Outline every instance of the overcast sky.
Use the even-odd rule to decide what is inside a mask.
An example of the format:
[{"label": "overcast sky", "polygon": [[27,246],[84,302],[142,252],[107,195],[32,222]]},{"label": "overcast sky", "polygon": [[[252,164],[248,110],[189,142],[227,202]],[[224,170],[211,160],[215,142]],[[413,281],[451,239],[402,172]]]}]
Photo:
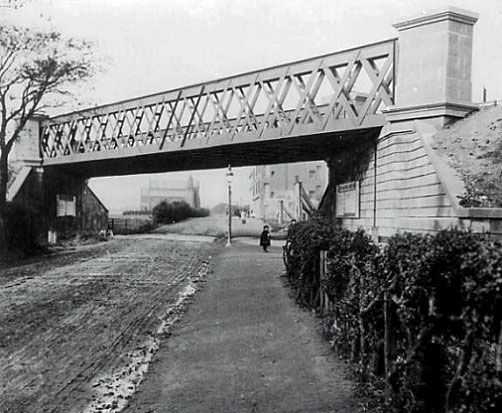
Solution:
[{"label": "overcast sky", "polygon": [[[107,66],[107,72],[94,79],[92,88],[86,87],[80,100],[85,106],[109,102],[161,91],[224,76],[310,57],[398,36],[391,24],[409,17],[450,5],[464,8],[479,13],[480,17],[474,32],[473,77],[473,97],[476,102],[481,100],[483,86],[487,87],[489,99],[502,99],[502,0],[147,0],[33,0],[15,12],[0,7],[0,20],[26,25],[46,26],[51,25],[65,34],[95,40],[98,53]],[[102,178],[93,180],[92,187],[110,208],[139,207],[139,190],[149,180],[143,176],[130,176],[122,178]],[[202,203],[209,205],[225,200],[225,171],[193,172],[193,176],[201,182]],[[245,200],[247,172],[237,170],[237,199]],[[166,174],[168,178],[179,179],[179,174]]]}]

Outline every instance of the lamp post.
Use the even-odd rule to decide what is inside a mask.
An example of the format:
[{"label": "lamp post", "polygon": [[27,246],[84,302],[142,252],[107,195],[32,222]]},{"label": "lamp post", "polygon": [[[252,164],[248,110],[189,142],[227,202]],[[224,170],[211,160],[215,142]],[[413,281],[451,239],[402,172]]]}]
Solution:
[{"label": "lamp post", "polygon": [[232,211],[231,196],[232,194],[231,189],[233,178],[233,173],[230,165],[229,164],[228,169],[226,175],[228,187],[228,235],[226,247],[231,246],[231,239],[232,233],[231,235],[232,227]]}]

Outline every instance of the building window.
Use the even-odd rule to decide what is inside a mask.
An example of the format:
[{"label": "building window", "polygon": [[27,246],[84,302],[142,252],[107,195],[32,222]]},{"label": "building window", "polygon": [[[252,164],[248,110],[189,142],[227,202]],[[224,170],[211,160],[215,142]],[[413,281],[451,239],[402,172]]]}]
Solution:
[{"label": "building window", "polygon": [[309,196],[311,199],[315,198],[315,191],[311,191],[313,190],[309,191]]},{"label": "building window", "polygon": [[315,179],[315,174],[316,174],[315,170],[309,170],[309,179]]},{"label": "building window", "polygon": [[274,198],[274,192],[270,192],[270,198]]},{"label": "building window", "polygon": [[270,185],[267,183],[265,183],[264,186],[264,198],[270,198]]},{"label": "building window", "polygon": [[322,186],[320,185],[316,185],[315,190],[316,196],[319,200],[321,198],[322,194]]},{"label": "building window", "polygon": [[318,165],[316,167],[316,179],[321,179],[322,166]]},{"label": "building window", "polygon": [[274,169],[273,171],[272,169],[270,172],[270,177],[274,177],[275,173]]}]

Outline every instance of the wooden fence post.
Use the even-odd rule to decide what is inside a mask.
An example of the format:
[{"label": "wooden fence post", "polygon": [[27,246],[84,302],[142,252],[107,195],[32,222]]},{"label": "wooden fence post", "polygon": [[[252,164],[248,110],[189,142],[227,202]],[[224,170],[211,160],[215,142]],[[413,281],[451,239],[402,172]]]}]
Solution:
[{"label": "wooden fence post", "polygon": [[390,324],[391,323],[389,309],[389,301],[388,292],[385,290],[384,295],[383,311],[384,321],[384,365],[385,383],[385,387],[386,397],[389,398],[391,390],[389,380],[391,357],[390,329],[392,328]]},{"label": "wooden fence post", "polygon": [[365,334],[364,315],[362,312],[364,300],[364,296],[366,295],[365,286],[364,271],[359,271],[359,319],[360,349],[359,347],[360,356],[359,358],[361,366],[361,371],[364,378],[367,372],[367,360],[365,338]]},{"label": "wooden fence post", "polygon": [[319,292],[320,300],[319,305],[321,314],[324,314],[325,308],[325,300],[324,289],[322,285],[322,281],[324,276],[324,265],[325,253],[322,249],[320,252],[320,256],[319,263],[320,261],[319,272]]},{"label": "wooden fence post", "polygon": [[327,269],[327,250],[320,250],[320,258],[319,263],[320,261],[319,272],[319,286],[320,306],[320,310],[322,314],[331,311],[329,298],[324,288],[322,281],[326,279]]}]

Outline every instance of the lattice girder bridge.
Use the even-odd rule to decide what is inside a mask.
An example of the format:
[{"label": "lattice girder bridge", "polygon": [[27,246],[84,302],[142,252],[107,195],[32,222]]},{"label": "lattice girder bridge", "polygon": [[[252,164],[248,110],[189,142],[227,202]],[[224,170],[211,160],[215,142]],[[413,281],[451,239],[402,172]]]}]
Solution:
[{"label": "lattice girder bridge", "polygon": [[[194,156],[192,161],[169,158],[171,167],[164,165],[157,170],[168,170],[225,166],[231,159],[234,165],[254,164],[280,161],[277,156],[290,150],[288,161],[320,157],[328,140],[313,146],[312,136],[325,137],[335,132],[348,133],[379,128],[386,122],[379,110],[394,105],[396,39],[230,77],[50,118],[42,122],[40,146],[44,166],[69,165],[80,167],[89,175],[110,174],[110,166],[104,167],[103,161],[114,159],[117,163],[111,174],[127,173],[127,165],[134,168],[131,158],[150,156],[152,160],[167,160],[164,155],[190,151]],[[144,167],[138,166],[130,173],[154,171],[156,166]],[[236,145],[240,145],[242,151],[238,154],[233,153]],[[209,148],[214,158],[208,159]],[[278,140],[281,146],[271,145]],[[122,169],[120,160],[126,161]]]}]

